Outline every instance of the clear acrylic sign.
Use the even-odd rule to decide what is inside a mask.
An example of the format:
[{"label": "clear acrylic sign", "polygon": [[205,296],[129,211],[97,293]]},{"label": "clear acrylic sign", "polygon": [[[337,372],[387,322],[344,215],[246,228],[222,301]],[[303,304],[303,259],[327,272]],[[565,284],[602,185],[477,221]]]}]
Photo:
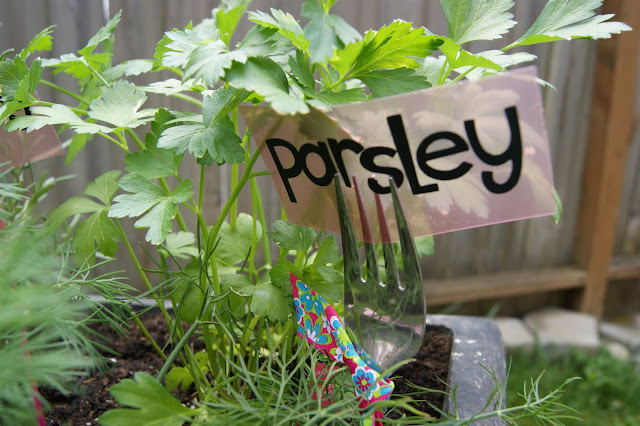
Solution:
[{"label": "clear acrylic sign", "polygon": [[289,220],[294,223],[337,233],[339,229],[333,176],[340,175],[345,187],[345,195],[355,224],[359,217],[353,182],[355,178],[364,203],[374,242],[382,242],[376,219],[375,192],[381,195],[392,239],[396,241],[393,207],[389,193],[389,177],[393,177],[399,188],[399,195],[414,236],[418,237],[553,214],[556,210],[549,147],[544,121],[542,100],[535,67],[527,67],[500,75],[358,103],[335,106],[329,113],[314,109],[308,114],[282,116],[269,107],[242,106],[240,112],[250,129],[278,191]]},{"label": "clear acrylic sign", "polygon": [[[41,129],[29,133],[22,131],[7,132],[4,128],[0,128],[0,164],[10,162],[8,165],[0,166],[0,171],[9,167],[16,167],[64,154],[65,152],[55,131],[52,126],[46,126]],[[24,111],[19,111],[15,115],[24,114]]]}]

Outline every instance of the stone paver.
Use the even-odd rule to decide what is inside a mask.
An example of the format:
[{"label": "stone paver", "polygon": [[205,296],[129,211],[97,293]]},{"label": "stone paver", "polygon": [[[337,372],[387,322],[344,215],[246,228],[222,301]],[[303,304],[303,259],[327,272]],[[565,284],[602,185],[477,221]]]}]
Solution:
[{"label": "stone paver", "polygon": [[530,313],[524,317],[524,322],[534,333],[537,337],[538,342],[544,347],[555,346],[559,349],[564,349],[570,347],[576,347],[591,352],[595,352],[600,345],[600,341],[598,331],[598,323],[596,317],[586,314],[559,308],[546,308]]},{"label": "stone paver", "polygon": [[511,351],[517,349],[522,349],[526,350],[534,347],[536,341],[534,336],[530,329],[525,324],[522,320],[514,317],[497,317],[494,321],[500,330],[506,350]]},{"label": "stone paver", "polygon": [[635,326],[633,323],[630,325],[622,325],[604,321],[600,326],[600,334],[610,340],[612,340],[623,344],[635,351],[640,349],[640,327]]}]

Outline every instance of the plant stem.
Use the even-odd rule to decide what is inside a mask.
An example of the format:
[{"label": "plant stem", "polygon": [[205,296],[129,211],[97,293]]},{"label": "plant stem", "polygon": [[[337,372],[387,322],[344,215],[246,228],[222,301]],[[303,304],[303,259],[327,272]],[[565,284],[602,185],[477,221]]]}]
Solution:
[{"label": "plant stem", "polygon": [[69,96],[77,100],[82,103],[89,105],[91,101],[59,85],[49,81],[41,79],[39,82],[46,86],[56,90]]},{"label": "plant stem", "polygon": [[129,135],[134,141],[140,150],[142,151],[146,149],[145,145],[138,135],[137,135],[133,129],[127,127],[126,131]]},{"label": "plant stem", "polygon": [[191,96],[180,93],[174,93],[169,96],[171,96],[175,98],[180,99],[198,106],[202,107],[203,103],[199,100]]},{"label": "plant stem", "polygon": [[156,378],[160,383],[164,379],[170,368],[180,352],[188,340],[190,338],[200,325],[200,321],[196,320],[187,331],[176,345],[170,354],[167,358],[163,366],[156,377]]},{"label": "plant stem", "polygon": [[[70,109],[70,110],[77,114],[82,115],[88,115],[88,112],[89,111],[74,107],[66,107]],[[34,105],[38,105],[51,107],[58,104],[56,104],[51,102],[41,101],[36,101],[32,104]]]}]

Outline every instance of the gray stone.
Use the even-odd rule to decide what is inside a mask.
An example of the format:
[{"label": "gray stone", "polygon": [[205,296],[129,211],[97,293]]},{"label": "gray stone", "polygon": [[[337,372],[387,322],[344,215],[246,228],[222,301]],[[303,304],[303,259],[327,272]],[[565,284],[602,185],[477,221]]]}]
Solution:
[{"label": "gray stone", "polygon": [[596,317],[591,315],[558,308],[545,308],[529,314],[524,317],[524,321],[534,333],[539,343],[544,347],[554,346],[562,350],[571,347],[579,348],[589,352],[594,352],[598,349],[600,342],[598,332],[598,326]]},{"label": "gray stone", "polygon": [[604,346],[614,358],[623,361],[628,361],[631,356],[629,349],[623,344],[615,341],[611,341],[604,344]]},{"label": "gray stone", "polygon": [[[503,384],[502,392],[506,394],[506,362],[504,348],[499,330],[491,320],[485,318],[443,315],[429,315],[426,324],[434,326],[443,326],[453,331],[453,340],[450,369],[449,386],[457,388],[456,395],[458,403],[458,415],[462,418],[469,417],[482,412],[483,408],[488,411],[493,409],[494,404],[498,402],[495,395],[491,403],[485,408],[486,402],[497,382]],[[495,417],[474,422],[473,426],[506,426],[505,420]],[[453,410],[451,398],[445,398],[444,411]],[[495,379],[488,373],[486,369],[495,373]]]},{"label": "gray stone", "polygon": [[509,351],[520,349],[532,349],[535,345],[535,337],[531,331],[522,320],[514,317],[498,317],[494,321],[501,333],[505,348]]},{"label": "gray stone", "polygon": [[628,325],[624,325],[608,322],[603,322],[600,326],[600,334],[608,339],[613,340],[628,346],[633,350],[637,350],[640,349],[640,328]]}]

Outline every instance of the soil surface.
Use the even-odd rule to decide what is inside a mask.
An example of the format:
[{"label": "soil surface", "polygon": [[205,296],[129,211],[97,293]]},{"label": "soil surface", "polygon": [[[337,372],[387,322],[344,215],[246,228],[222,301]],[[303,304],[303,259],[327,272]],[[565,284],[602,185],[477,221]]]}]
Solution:
[{"label": "soil surface", "polygon": [[[120,336],[106,329],[97,330],[108,340],[107,345],[119,354],[104,354],[110,359],[105,372],[99,372],[90,377],[81,377],[76,384],[71,394],[64,395],[56,391],[41,388],[41,393],[50,406],[45,415],[47,425],[89,426],[98,424],[97,418],[105,412],[118,406],[107,390],[124,378],[133,378],[134,372],[143,371],[155,376],[164,362],[147,341],[135,325],[130,325],[130,333],[126,336]],[[418,360],[398,370],[393,377],[395,387],[394,394],[415,394],[415,389],[409,386],[408,382],[431,389],[444,390],[445,386],[438,378],[447,379],[452,341],[451,331],[442,327],[428,327],[424,345],[416,357]],[[169,332],[161,315],[145,315],[142,320],[149,332],[159,345],[163,345],[169,337]],[[429,404],[442,408],[444,395],[430,393],[416,398],[415,407],[436,417],[440,416]],[[187,405],[196,396],[177,389],[173,394]],[[391,413],[392,417],[397,417],[398,413]]]}]

